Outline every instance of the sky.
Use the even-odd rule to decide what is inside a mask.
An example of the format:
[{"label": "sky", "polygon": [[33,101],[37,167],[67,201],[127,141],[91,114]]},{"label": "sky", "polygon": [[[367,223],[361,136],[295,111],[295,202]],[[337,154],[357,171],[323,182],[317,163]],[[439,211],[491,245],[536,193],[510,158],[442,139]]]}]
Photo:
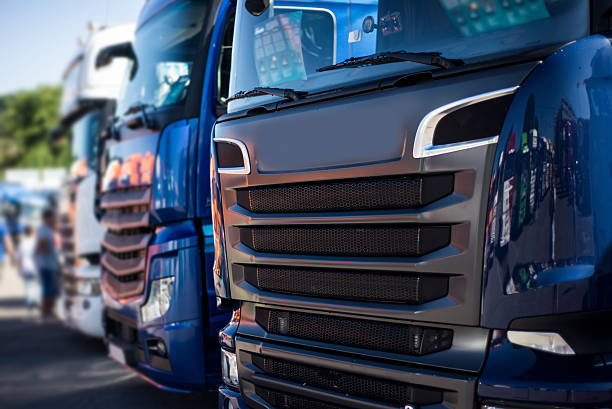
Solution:
[{"label": "sky", "polygon": [[77,50],[77,38],[87,38],[87,23],[91,21],[102,24],[109,24],[135,21],[145,0],[0,0],[0,95],[23,89],[31,89],[42,84],[59,84],[64,70]]}]

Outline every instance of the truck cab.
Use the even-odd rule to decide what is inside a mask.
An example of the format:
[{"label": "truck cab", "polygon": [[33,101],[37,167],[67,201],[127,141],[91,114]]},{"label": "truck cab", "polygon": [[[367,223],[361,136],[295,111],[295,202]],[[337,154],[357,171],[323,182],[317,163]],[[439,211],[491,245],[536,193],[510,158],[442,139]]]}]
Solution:
[{"label": "truck cab", "polygon": [[[612,2],[580,0],[379,0],[374,13],[353,13],[354,1],[344,5],[351,17],[350,36],[341,36],[341,23],[333,31],[316,30],[319,45],[335,41],[353,44],[375,37],[374,47],[330,63],[321,52],[319,59],[294,58],[283,64],[265,45],[276,42],[294,55],[303,56],[310,30],[297,10],[279,14],[275,3],[238,1],[228,114],[218,120],[213,132],[211,184],[216,257],[214,275],[219,304],[234,307],[233,318],[220,334],[224,384],[220,389],[219,408],[481,408],[610,407],[610,393],[612,336],[606,324],[612,317],[611,255],[612,231],[606,203],[612,195],[609,150],[612,45],[610,39]],[[330,3],[315,1],[308,6],[325,9]]]},{"label": "truck cab", "polygon": [[[216,341],[218,332],[228,320],[228,311],[217,308],[211,272],[214,257],[209,196],[209,149],[211,128],[217,117],[226,111],[233,26],[234,6],[230,1],[183,1],[149,0],[144,5],[138,19],[133,47],[109,49],[103,59],[108,61],[117,56],[126,56],[130,60],[115,120],[105,140],[101,162],[98,195],[101,222],[107,229],[102,242],[102,285],[105,308],[105,327],[110,356],[127,366],[158,387],[174,391],[188,392],[215,389],[220,382],[219,346]],[[198,152],[204,152],[206,167],[199,173]]]},{"label": "truck cab", "polygon": [[89,336],[103,337],[102,316],[102,304],[100,288],[100,245],[104,230],[95,217],[95,197],[97,149],[101,134],[109,117],[113,115],[116,100],[119,94],[121,82],[127,61],[118,59],[104,67],[96,67],[97,54],[104,48],[131,41],[134,24],[122,24],[99,28],[91,32],[88,39],[68,66],[63,76],[63,91],[60,110],[60,122],[53,132],[56,137],[67,136],[70,140],[73,161],[61,193],[60,204],[60,223],[62,271],[62,297],[61,314],[69,326]]}]

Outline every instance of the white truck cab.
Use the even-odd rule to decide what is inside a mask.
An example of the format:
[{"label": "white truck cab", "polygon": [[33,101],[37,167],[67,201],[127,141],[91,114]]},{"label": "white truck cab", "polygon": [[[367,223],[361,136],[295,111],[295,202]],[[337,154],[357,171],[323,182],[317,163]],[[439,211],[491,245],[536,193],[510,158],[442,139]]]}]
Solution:
[{"label": "white truck cab", "polygon": [[135,25],[130,23],[103,27],[93,30],[66,69],[63,76],[63,91],[60,110],[60,123],[54,132],[57,136],[62,135],[71,139],[73,162],[61,193],[59,223],[61,239],[62,287],[61,315],[69,326],[87,335],[98,337],[103,336],[99,257],[101,241],[105,230],[99,223],[95,215],[96,164],[99,140],[107,125],[108,118],[114,114],[116,100],[119,96],[128,61],[124,58],[114,59],[110,64],[99,64],[99,56],[107,49],[132,42]]}]

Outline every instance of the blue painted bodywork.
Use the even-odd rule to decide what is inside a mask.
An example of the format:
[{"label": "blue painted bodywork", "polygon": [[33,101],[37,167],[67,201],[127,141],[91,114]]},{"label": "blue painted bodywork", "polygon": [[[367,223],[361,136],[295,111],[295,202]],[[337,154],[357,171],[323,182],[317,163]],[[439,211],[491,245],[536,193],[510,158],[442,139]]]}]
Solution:
[{"label": "blue painted bodywork", "polygon": [[197,142],[198,118],[174,122],[167,126],[161,136],[158,151],[155,162],[151,209],[152,223],[156,225],[169,222],[183,220],[192,216],[193,208],[190,203],[195,189],[192,173],[193,166],[196,160],[194,147]]},{"label": "blue painted bodywork", "polygon": [[[153,368],[147,348],[144,348],[146,362],[138,362],[131,368],[159,388],[182,392],[213,390],[220,384],[220,353],[217,341],[218,331],[229,321],[229,312],[219,310],[216,305],[213,280],[210,274],[214,258],[214,250],[207,193],[195,194],[198,178],[208,178],[208,145],[211,128],[215,121],[217,56],[225,21],[233,7],[231,1],[223,1],[218,11],[211,39],[201,104],[202,118],[185,118],[169,124],[160,132],[130,138],[115,144],[109,150],[109,165],[114,160],[118,165],[108,167],[103,182],[103,190],[140,185],[143,176],[125,175],[123,179],[114,177],[129,166],[121,166],[131,156],[151,152],[154,157],[151,182],[150,225],[157,227],[147,250],[146,288],[143,295],[125,300],[117,300],[105,293],[104,298],[106,308],[136,322],[141,340],[156,338],[163,340],[168,350],[171,372]],[[166,314],[159,318],[145,323],[140,318],[140,308],[149,296],[151,280],[171,276],[175,278],[171,305]],[[173,2],[165,0],[147,2],[140,15],[139,26]],[[206,174],[198,174],[198,151],[206,147],[204,156]]]},{"label": "blue painted bodywork", "polygon": [[612,307],[612,266],[611,262],[612,226],[608,205],[612,199],[612,163],[610,159],[612,140],[609,136],[609,116],[612,111],[612,48],[609,39],[599,35],[583,39],[561,49],[548,58],[530,74],[515,96],[502,130],[495,158],[491,189],[485,255],[482,322],[485,327],[505,329],[512,319],[520,317],[605,309]]},{"label": "blue painted bodywork", "polygon": [[609,404],[612,398],[612,356],[602,354],[570,356],[559,356],[509,344],[504,331],[515,318],[611,309],[612,302],[612,217],[609,208],[612,198],[612,139],[609,134],[612,115],[612,47],[609,39],[598,34],[565,46],[545,60],[528,76],[515,96],[504,124],[496,152],[490,193],[484,269],[482,323],[485,327],[502,329],[494,332],[487,361],[482,372],[478,392],[483,399],[512,400],[552,404]]},{"label": "blue painted bodywork", "polygon": [[480,378],[478,393],[481,399],[522,401],[534,404],[582,405],[609,404],[612,399],[612,355],[561,356],[513,345],[507,339],[504,331],[495,331],[492,339],[487,361]]}]

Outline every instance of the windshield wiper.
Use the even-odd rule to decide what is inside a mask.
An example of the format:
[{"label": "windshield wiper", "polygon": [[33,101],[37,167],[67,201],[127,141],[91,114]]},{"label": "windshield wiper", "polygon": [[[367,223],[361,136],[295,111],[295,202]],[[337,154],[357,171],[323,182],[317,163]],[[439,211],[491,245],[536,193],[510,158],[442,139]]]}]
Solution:
[{"label": "windshield wiper", "polygon": [[415,53],[402,51],[392,52],[383,52],[361,57],[353,57],[336,64],[319,68],[317,72],[329,71],[337,69],[375,65],[379,65],[398,62],[413,62],[440,67],[446,69],[454,68],[463,64],[463,61],[459,59],[449,59],[444,57],[438,52],[419,52]]},{"label": "windshield wiper", "polygon": [[249,91],[241,91],[235,94],[226,100],[228,103],[235,100],[252,97],[267,95],[275,96],[295,101],[304,97],[309,93],[301,91],[296,91],[292,89],[275,88],[265,87],[257,87]]}]

